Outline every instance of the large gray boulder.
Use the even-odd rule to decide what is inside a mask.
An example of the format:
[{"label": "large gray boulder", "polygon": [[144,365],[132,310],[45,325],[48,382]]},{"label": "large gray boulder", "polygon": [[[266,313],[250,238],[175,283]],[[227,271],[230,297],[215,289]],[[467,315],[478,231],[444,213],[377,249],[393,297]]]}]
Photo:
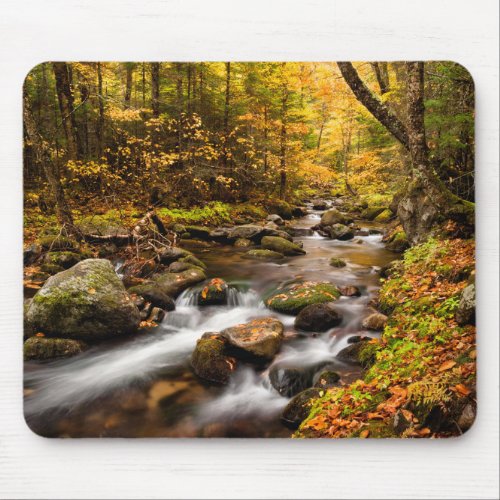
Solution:
[{"label": "large gray boulder", "polygon": [[475,324],[475,285],[471,284],[464,288],[461,294],[458,308],[455,315],[456,320],[459,325]]},{"label": "large gray boulder", "polygon": [[72,267],[49,278],[33,298],[27,313],[27,320],[34,329],[48,336],[63,337],[69,339],[96,340],[115,337],[136,332],[140,322],[140,313],[109,261],[104,259],[86,259]]}]

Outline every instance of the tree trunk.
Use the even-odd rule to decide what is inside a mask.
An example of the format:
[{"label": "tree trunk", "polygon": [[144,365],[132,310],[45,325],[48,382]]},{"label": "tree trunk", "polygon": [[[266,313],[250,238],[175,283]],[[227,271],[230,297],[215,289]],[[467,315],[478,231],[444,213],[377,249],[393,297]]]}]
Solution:
[{"label": "tree trunk", "polygon": [[387,64],[388,63],[376,62],[371,63],[371,64],[376,76],[380,91],[382,95],[389,91],[389,82]]},{"label": "tree trunk", "polygon": [[223,126],[223,130],[224,136],[222,148],[222,163],[224,167],[227,167],[228,159],[228,151],[227,149],[229,137],[229,121],[230,99],[231,72],[231,63],[226,61],[226,77],[225,98],[224,113]]},{"label": "tree trunk", "polygon": [[65,229],[69,234],[77,236],[80,234],[75,227],[71,211],[66,201],[64,190],[61,183],[59,168],[51,157],[48,146],[40,135],[34,119],[31,110],[27,97],[24,95],[23,104],[23,112],[24,124],[27,136],[31,143],[36,160],[42,167],[46,176],[52,195],[55,201],[56,214],[58,221]]},{"label": "tree trunk", "polygon": [[425,135],[424,116],[424,80],[423,63],[415,62],[406,63],[408,85],[407,90],[408,112],[408,122],[406,126],[390,111],[388,107],[373,95],[361,80],[351,63],[338,63],[341,73],[357,98],[372,114],[383,125],[395,136],[410,153],[411,163],[411,179],[407,186],[397,195],[396,202],[398,216],[410,242],[416,244],[426,240],[434,227],[447,219],[452,219],[464,225],[464,233],[470,232],[474,224],[474,205],[459,198],[451,193],[435,173],[430,164]]},{"label": "tree trunk", "polygon": [[281,119],[280,144],[280,186],[279,195],[280,199],[285,199],[286,195],[287,181],[286,151],[287,135],[287,111],[288,91],[284,89],[284,93],[282,98]]},{"label": "tree trunk", "polygon": [[98,116],[96,127],[97,147],[98,157],[101,158],[103,153],[104,145],[104,109],[103,84],[101,64],[98,61],[97,66],[97,76],[98,84],[97,89],[98,107],[99,111]]},{"label": "tree trunk", "polygon": [[159,106],[159,94],[160,96],[159,88],[160,78],[159,74],[160,70],[160,63],[151,63],[151,74],[152,96],[152,102],[151,100],[153,117],[158,118],[160,113]]},{"label": "tree trunk", "polygon": [[67,150],[69,159],[78,159],[81,155],[81,149],[78,143],[76,121],[74,113],[74,106],[69,69],[67,64],[63,62],[52,63],[56,84],[56,88],[61,116],[62,123],[64,130],[67,143]]},{"label": "tree trunk", "polygon": [[124,100],[125,108],[129,108],[130,106],[131,94],[132,90],[133,72],[133,63],[125,63],[126,75],[126,84],[125,89]]}]

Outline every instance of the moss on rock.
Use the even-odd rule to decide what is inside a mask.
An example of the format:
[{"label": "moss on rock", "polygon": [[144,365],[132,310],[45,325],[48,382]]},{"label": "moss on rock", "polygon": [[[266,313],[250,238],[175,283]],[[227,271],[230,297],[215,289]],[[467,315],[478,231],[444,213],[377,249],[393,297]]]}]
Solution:
[{"label": "moss on rock", "polygon": [[57,338],[31,337],[25,341],[23,349],[23,356],[25,361],[32,360],[46,360],[56,358],[73,356],[82,352],[87,347],[85,343],[77,340]]},{"label": "moss on rock", "polygon": [[262,249],[253,249],[243,254],[244,259],[245,258],[259,260],[269,261],[283,259],[284,255],[281,253],[272,250]]},{"label": "moss on rock", "polygon": [[307,253],[300,246],[281,237],[277,236],[264,236],[261,243],[264,249],[270,250],[286,255],[301,255]]}]

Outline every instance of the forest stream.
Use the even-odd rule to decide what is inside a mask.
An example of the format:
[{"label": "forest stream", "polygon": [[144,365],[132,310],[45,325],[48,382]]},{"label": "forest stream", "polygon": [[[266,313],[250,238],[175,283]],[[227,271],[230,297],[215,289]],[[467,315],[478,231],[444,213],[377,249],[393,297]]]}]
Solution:
[{"label": "forest stream", "polygon": [[[244,249],[228,246],[191,249],[208,265],[208,276],[223,278],[230,286],[228,305],[198,307],[196,300],[200,285],[189,288],[177,298],[175,311],[169,312],[159,326],[141,335],[100,344],[75,357],[45,363],[25,362],[25,414],[29,426],[40,435],[59,437],[113,436],[120,437],[197,437],[289,437],[292,431],[281,422],[280,415],[289,400],[274,389],[269,380],[269,371],[274,365],[298,367],[313,376],[326,366],[341,375],[340,384],[347,384],[359,377],[361,368],[341,361],[335,357],[348,343],[348,338],[355,335],[378,336],[376,332],[363,330],[361,322],[371,311],[369,304],[379,286],[379,269],[395,259],[396,254],[385,249],[381,236],[382,223],[360,221],[361,230],[355,238],[347,241],[324,238],[311,228],[319,222],[322,211],[310,210],[308,215],[293,221],[298,240],[302,241],[307,255],[286,258],[278,263],[253,261],[242,258]],[[194,375],[189,360],[197,341],[204,332],[214,332],[261,317],[275,317],[285,325],[285,338],[279,352],[269,365],[240,364],[227,386],[210,386]],[[263,299],[280,285],[297,279],[334,282],[337,286],[354,285],[361,291],[361,296],[342,296],[335,305],[342,318],[340,325],[323,333],[305,335],[294,330],[294,317],[280,314],[266,308]],[[344,259],[348,265],[340,269],[328,264],[333,256]],[[120,262],[115,265],[120,273]]]}]

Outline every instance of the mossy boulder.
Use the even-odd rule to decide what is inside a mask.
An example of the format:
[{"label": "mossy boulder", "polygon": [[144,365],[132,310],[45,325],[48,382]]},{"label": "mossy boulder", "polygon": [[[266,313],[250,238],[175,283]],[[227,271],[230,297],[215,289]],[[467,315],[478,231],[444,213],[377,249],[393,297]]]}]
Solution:
[{"label": "mossy boulder", "polygon": [[329,205],[327,201],[322,199],[316,199],[312,201],[312,208],[315,210],[325,210],[327,209]]},{"label": "mossy boulder", "polygon": [[364,369],[372,365],[375,359],[375,354],[377,346],[368,340],[360,340],[360,341],[350,344],[337,354],[337,358],[342,361],[352,364],[356,364],[361,365]]},{"label": "mossy boulder", "polygon": [[32,360],[46,360],[56,358],[68,357],[76,355],[82,352],[87,347],[84,342],[70,339],[37,337],[31,337],[24,342],[23,351],[23,356],[25,361]]},{"label": "mossy boulder", "polygon": [[400,253],[403,252],[410,247],[410,245],[405,232],[403,231],[399,231],[393,234],[385,245],[388,250]]},{"label": "mossy boulder", "polygon": [[342,317],[338,311],[334,307],[332,303],[326,302],[328,303],[313,304],[309,305],[302,309],[295,319],[294,325],[296,329],[311,332],[324,332],[339,325],[342,321]]},{"label": "mossy boulder", "polygon": [[362,327],[369,330],[379,331],[383,331],[386,325],[388,319],[386,315],[380,313],[374,312],[376,313],[371,314],[365,318],[362,322]]},{"label": "mossy boulder", "polygon": [[266,221],[271,222],[279,226],[284,225],[284,221],[282,217],[280,215],[276,214],[271,214],[267,216]]},{"label": "mossy boulder", "polygon": [[83,234],[90,235],[113,237],[121,235],[127,235],[129,231],[122,223],[118,216],[106,215],[94,215],[83,218],[82,220],[78,222],[78,227]]},{"label": "mossy boulder", "polygon": [[288,397],[292,397],[308,388],[312,386],[313,382],[313,371],[310,366],[288,365],[284,363],[277,363],[272,365],[269,371],[269,380],[274,389],[278,391],[281,396]]},{"label": "mossy boulder", "polygon": [[321,218],[319,225],[322,227],[326,227],[331,226],[334,224],[348,224],[353,220],[343,214],[335,208],[331,208],[324,213]]},{"label": "mossy boulder", "polygon": [[242,256],[245,258],[258,260],[271,261],[276,260],[283,259],[284,255],[281,253],[270,250],[262,249],[254,249],[247,252]]},{"label": "mossy boulder", "polygon": [[269,199],[266,203],[266,207],[271,213],[279,215],[283,219],[288,220],[292,219],[292,206],[287,202],[283,200],[275,199]]},{"label": "mossy boulder", "polygon": [[204,263],[199,259],[193,255],[189,254],[179,259],[179,262],[191,264],[192,265],[202,269],[206,269],[207,267],[205,263]]},{"label": "mossy boulder", "polygon": [[156,276],[154,280],[165,294],[171,297],[176,297],[183,291],[193,285],[206,280],[206,274],[201,268],[194,268],[178,273],[164,273]]},{"label": "mossy boulder", "polygon": [[345,241],[354,238],[354,230],[347,226],[343,224],[338,223],[328,227],[326,230],[331,238],[340,240]]},{"label": "mossy boulder", "polygon": [[321,372],[315,377],[315,381],[314,386],[321,389],[328,389],[340,386],[340,381],[341,377],[337,372],[330,370],[326,370]]},{"label": "mossy boulder", "polygon": [[140,319],[139,310],[133,302],[109,261],[102,259],[87,259],[64,271],[49,278],[33,298],[27,313],[27,319],[36,329],[47,335],[72,339],[95,340],[115,337],[135,332],[139,325]]},{"label": "mossy boulder", "polygon": [[308,416],[314,400],[318,398],[323,394],[323,390],[319,388],[309,388],[299,393],[290,401],[282,412],[281,419],[285,425],[293,429],[297,429],[300,425]]},{"label": "mossy boulder", "polygon": [[300,246],[281,237],[273,236],[265,236],[262,240],[261,244],[264,249],[270,250],[286,255],[301,255],[307,253]]},{"label": "mossy boulder", "polygon": [[276,291],[265,301],[267,306],[271,309],[285,314],[296,315],[306,307],[312,304],[317,304],[335,301],[340,295],[338,288],[333,284],[326,282],[303,282],[291,285]]},{"label": "mossy boulder", "polygon": [[56,265],[62,267],[63,269],[67,269],[73,266],[82,260],[84,258],[79,254],[74,252],[68,251],[51,251],[46,254],[44,258],[44,263]]},{"label": "mossy boulder", "polygon": [[245,225],[236,226],[230,229],[227,237],[232,240],[236,240],[242,238],[248,239],[254,242],[259,243],[265,234],[266,229],[262,226],[254,224],[243,224]]},{"label": "mossy boulder", "polygon": [[51,276],[63,271],[64,271],[64,268],[58,265],[50,263],[43,263],[40,268],[42,272],[46,273]]},{"label": "mossy boulder", "polygon": [[236,367],[236,360],[226,354],[226,341],[217,333],[205,333],[197,342],[191,357],[191,365],[196,375],[203,379],[216,384],[227,384]]},{"label": "mossy boulder", "polygon": [[340,290],[341,295],[349,297],[361,296],[361,291],[357,286],[351,285],[345,285],[347,286],[343,286],[339,287],[339,292]]},{"label": "mossy boulder", "polygon": [[210,228],[202,226],[192,225],[188,225],[185,229],[190,235],[190,237],[204,240],[208,240],[211,239],[210,234],[212,230]]},{"label": "mossy boulder", "polygon": [[226,282],[219,278],[214,278],[207,283],[199,292],[197,296],[197,301],[198,305],[202,306],[215,305],[223,305],[227,304],[228,300],[228,294],[229,288]]},{"label": "mossy boulder", "polygon": [[394,216],[391,210],[387,208],[386,208],[373,219],[377,222],[386,222],[392,219]]},{"label": "mossy boulder", "polygon": [[239,238],[234,242],[234,246],[238,248],[246,248],[252,246],[253,244],[251,240],[246,238]]},{"label": "mossy boulder", "polygon": [[175,301],[161,289],[157,283],[151,281],[149,282],[145,282],[134,286],[128,289],[128,293],[137,295],[144,298],[145,301],[151,303],[155,307],[161,308],[165,311],[170,311],[175,310]]},{"label": "mossy boulder", "polygon": [[345,260],[338,258],[332,257],[330,260],[329,264],[334,267],[339,268],[345,267],[346,265],[346,264]]},{"label": "mossy boulder", "polygon": [[64,236],[60,235],[46,235],[48,236],[43,236],[39,239],[39,243],[41,247],[45,250],[52,251],[62,251],[66,250],[73,251],[77,249],[77,243],[73,240]]},{"label": "mossy boulder", "polygon": [[162,264],[169,264],[176,261],[193,254],[189,251],[178,247],[170,247],[163,250],[159,255],[159,259]]},{"label": "mossy boulder", "polygon": [[284,327],[281,322],[273,318],[259,318],[244,324],[237,325],[226,329],[221,332],[221,336],[226,339],[231,346],[241,352],[251,357],[256,357],[268,359],[272,359],[278,351],[282,343]]},{"label": "mossy boulder", "polygon": [[361,219],[371,220],[369,221],[374,220],[377,216],[386,210],[386,207],[368,207],[363,210],[360,215]]}]

